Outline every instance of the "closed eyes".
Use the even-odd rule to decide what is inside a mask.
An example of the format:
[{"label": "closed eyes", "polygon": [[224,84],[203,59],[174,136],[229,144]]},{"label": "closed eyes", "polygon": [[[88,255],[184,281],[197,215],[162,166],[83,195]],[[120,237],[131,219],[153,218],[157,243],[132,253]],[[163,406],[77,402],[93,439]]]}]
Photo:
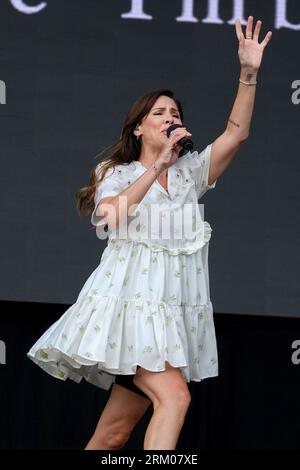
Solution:
[{"label": "closed eyes", "polygon": [[[155,112],[154,115],[156,115],[163,114],[161,112]],[[175,115],[173,116],[179,119],[181,117],[179,115]]]}]

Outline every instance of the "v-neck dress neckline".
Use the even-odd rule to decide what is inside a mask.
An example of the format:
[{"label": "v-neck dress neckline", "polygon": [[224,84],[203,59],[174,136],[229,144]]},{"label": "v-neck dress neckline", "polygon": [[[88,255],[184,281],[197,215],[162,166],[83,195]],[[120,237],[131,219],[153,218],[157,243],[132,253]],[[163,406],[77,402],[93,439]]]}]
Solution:
[{"label": "v-neck dress neckline", "polygon": [[[171,186],[170,181],[171,171],[172,166],[170,167],[168,167],[167,180],[167,190],[160,184],[157,178],[156,178],[155,182],[164,193],[165,194],[169,197],[171,197],[170,192],[170,188]],[[150,168],[147,168],[138,160],[135,161],[140,165],[141,168],[145,170],[145,171],[149,169]]]}]

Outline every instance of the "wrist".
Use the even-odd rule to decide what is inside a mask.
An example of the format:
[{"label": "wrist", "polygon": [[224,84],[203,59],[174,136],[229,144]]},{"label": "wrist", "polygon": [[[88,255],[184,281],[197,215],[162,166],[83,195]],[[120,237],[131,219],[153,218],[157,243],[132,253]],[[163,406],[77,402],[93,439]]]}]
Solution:
[{"label": "wrist", "polygon": [[253,83],[257,81],[258,70],[248,66],[245,66],[241,67],[240,77],[239,78],[244,81],[249,83]]},{"label": "wrist", "polygon": [[164,172],[165,167],[164,169],[163,163],[157,160],[152,164],[153,171],[155,172],[157,178],[161,173],[162,173],[163,170]]}]

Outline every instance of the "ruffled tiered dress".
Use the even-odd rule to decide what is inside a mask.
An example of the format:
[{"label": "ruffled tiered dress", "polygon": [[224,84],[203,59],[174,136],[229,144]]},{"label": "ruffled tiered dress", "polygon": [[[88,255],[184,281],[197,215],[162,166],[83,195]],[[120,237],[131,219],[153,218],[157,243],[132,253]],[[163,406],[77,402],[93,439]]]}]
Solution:
[{"label": "ruffled tiered dress", "polygon": [[[131,229],[106,232],[106,224],[97,214],[98,203],[102,198],[117,195],[136,180],[146,169],[139,161],[109,169],[97,189],[95,196],[95,206],[91,219],[99,239],[109,236],[107,245],[102,254],[100,263],[85,282],[75,303],[40,337],[27,354],[30,359],[52,376],[64,380],[68,378],[78,382],[83,378],[97,386],[107,390],[115,380],[117,374],[135,374],[138,365],[148,370],[157,372],[165,370],[166,361],[174,367],[181,368],[186,382],[198,381],[218,375],[218,361],[212,303],[210,299],[208,261],[209,242],[212,229],[203,217],[203,204],[197,203],[206,191],[215,187],[216,181],[209,187],[208,182],[211,154],[211,143],[201,152],[188,153],[176,161],[168,170],[168,192],[155,180],[137,208],[138,218],[133,217]],[[173,230],[166,235],[165,230],[168,226]]]}]

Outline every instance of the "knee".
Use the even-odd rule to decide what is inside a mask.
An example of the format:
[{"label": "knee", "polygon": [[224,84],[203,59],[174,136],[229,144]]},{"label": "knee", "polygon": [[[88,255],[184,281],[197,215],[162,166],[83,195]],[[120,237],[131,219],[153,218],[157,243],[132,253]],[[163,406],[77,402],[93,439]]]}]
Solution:
[{"label": "knee", "polygon": [[116,431],[108,434],[107,439],[109,448],[112,449],[120,449],[126,444],[129,439],[130,435],[126,432],[120,431]]},{"label": "knee", "polygon": [[153,405],[155,410],[159,410],[167,417],[171,419],[175,419],[177,423],[183,424],[191,401],[191,397],[189,391],[178,389],[180,390],[173,390],[172,393],[164,394]]},{"label": "knee", "polygon": [[174,386],[171,391],[166,389],[163,392],[162,388],[156,390],[148,384],[146,379],[142,376],[136,375],[133,380],[136,386],[137,386],[147,394],[151,400],[153,404],[154,408],[161,405],[173,411],[175,410],[180,414],[185,414],[190,404],[191,400],[191,396],[188,388],[185,383],[178,386]]},{"label": "knee", "polygon": [[115,450],[123,448],[123,447],[127,442],[129,439],[130,435],[131,434],[124,431],[118,430],[106,430],[105,434],[101,435],[97,434],[97,439],[101,442],[101,446],[108,450]]},{"label": "knee", "polygon": [[191,402],[191,396],[187,387],[183,389],[175,390],[174,393],[170,394],[168,400],[169,401],[170,401],[173,408],[175,407],[179,412],[185,413],[188,409]]}]

